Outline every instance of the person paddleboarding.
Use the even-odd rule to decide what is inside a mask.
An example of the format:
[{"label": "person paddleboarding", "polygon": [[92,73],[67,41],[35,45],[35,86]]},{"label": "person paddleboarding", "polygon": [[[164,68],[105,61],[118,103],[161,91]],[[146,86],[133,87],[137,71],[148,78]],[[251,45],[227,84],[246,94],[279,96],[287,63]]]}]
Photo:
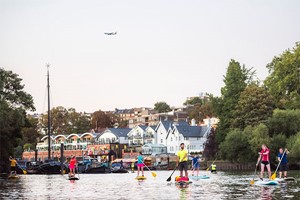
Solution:
[{"label": "person paddleboarding", "polygon": [[75,167],[77,162],[75,156],[72,156],[72,157],[69,164],[70,174],[69,172],[69,177],[75,177]]},{"label": "person paddleboarding", "polygon": [[265,167],[267,168],[269,177],[269,180],[271,180],[271,174],[270,163],[269,159],[270,151],[265,144],[262,144],[262,150],[258,153],[259,155],[259,157],[256,165],[257,167],[260,161],[261,160],[262,160],[261,163],[261,168],[260,179],[263,180],[263,176]]},{"label": "person paddleboarding", "polygon": [[187,150],[184,149],[185,146],[184,143],[181,143],[180,146],[181,150],[179,152],[178,150],[177,157],[178,155],[177,160],[177,165],[179,168],[180,173],[180,177],[183,177],[183,169],[185,172],[185,177],[188,177],[188,171],[187,173],[188,167],[188,154]]}]

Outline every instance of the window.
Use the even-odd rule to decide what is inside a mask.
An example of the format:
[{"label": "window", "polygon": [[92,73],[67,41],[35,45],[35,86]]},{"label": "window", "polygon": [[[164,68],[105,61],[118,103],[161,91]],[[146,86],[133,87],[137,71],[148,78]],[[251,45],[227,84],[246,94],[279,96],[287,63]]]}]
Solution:
[{"label": "window", "polygon": [[163,143],[163,139],[161,139],[161,143]]},{"label": "window", "polygon": [[173,141],[172,137],[171,136],[171,141]]}]

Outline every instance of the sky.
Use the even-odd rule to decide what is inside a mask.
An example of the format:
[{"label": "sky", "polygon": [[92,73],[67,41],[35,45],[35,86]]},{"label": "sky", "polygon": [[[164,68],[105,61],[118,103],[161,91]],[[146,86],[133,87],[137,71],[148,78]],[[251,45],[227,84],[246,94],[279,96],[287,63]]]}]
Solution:
[{"label": "sky", "polygon": [[[170,1],[162,0],[102,0],[0,0],[0,67],[12,71],[20,76],[26,92],[32,95],[37,113],[47,112],[47,72],[46,63],[50,64],[51,107],[62,106],[66,108],[74,108],[79,112],[93,112],[99,110],[112,110],[116,108],[153,107],[156,102],[165,101],[171,106],[182,106],[187,97],[196,96],[203,92],[220,96],[220,90],[224,85],[223,79],[230,61],[234,59],[247,67],[256,70],[257,78],[262,81],[268,76],[267,64],[271,62],[273,57],[294,46],[300,39],[300,1],[296,0],[221,0],[174,0]],[[105,35],[104,32],[117,32],[117,35]]]}]

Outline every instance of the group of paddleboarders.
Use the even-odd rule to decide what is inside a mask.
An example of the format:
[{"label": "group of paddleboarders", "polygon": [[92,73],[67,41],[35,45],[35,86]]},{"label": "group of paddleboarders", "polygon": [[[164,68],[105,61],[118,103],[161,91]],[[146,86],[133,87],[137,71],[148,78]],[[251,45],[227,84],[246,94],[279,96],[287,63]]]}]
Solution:
[{"label": "group of paddleboarders", "polygon": [[[271,181],[271,177],[270,158],[270,150],[268,149],[266,144],[262,144],[262,150],[258,153],[259,155],[256,165],[256,167],[258,166],[261,161],[260,167],[261,165],[260,179],[263,180],[264,169],[267,168],[269,178]],[[284,178],[286,178],[287,174],[288,167],[287,166],[288,161],[287,158],[287,154],[289,153],[288,149],[285,148],[284,152],[282,147],[281,149],[280,147],[279,151],[278,155],[277,155],[280,167],[279,178],[282,178],[282,171],[284,174]]]}]

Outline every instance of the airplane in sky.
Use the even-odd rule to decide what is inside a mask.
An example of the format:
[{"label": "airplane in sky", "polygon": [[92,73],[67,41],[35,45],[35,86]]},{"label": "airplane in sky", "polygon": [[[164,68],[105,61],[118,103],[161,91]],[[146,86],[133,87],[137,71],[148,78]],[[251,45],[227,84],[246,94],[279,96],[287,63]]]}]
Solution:
[{"label": "airplane in sky", "polygon": [[116,35],[118,33],[116,32],[106,32],[103,34],[110,35]]}]

